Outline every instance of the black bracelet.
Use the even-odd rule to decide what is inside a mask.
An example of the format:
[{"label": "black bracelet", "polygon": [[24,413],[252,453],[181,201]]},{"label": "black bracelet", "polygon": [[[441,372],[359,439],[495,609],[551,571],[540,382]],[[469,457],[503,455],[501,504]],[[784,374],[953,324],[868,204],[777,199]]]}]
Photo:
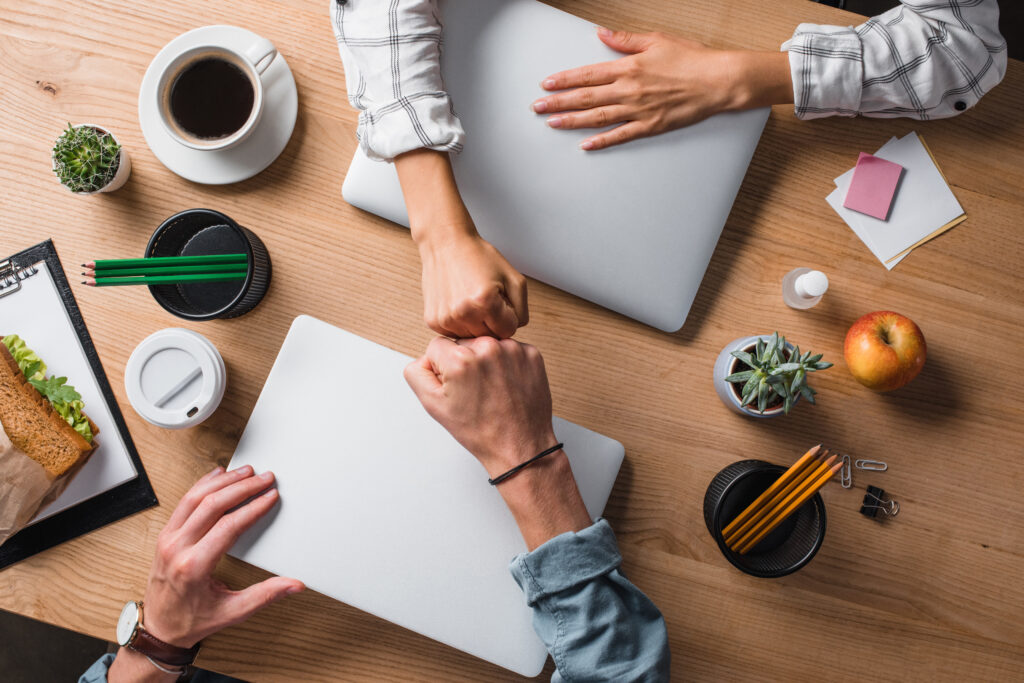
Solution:
[{"label": "black bracelet", "polygon": [[519,465],[492,479],[488,479],[488,483],[493,486],[498,484],[513,476],[520,471],[544,457],[560,450],[564,447],[564,443],[559,443],[554,446],[542,452]]}]

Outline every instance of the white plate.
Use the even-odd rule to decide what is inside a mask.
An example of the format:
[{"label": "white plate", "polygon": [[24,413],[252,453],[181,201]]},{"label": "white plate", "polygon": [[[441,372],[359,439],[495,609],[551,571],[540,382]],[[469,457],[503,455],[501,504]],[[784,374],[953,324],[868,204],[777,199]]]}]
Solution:
[{"label": "white plate", "polygon": [[297,90],[293,75],[283,55],[278,54],[263,75],[265,106],[261,119],[249,137],[236,146],[226,150],[208,151],[194,150],[179,143],[168,134],[160,120],[156,91],[161,72],[176,55],[185,50],[207,44],[218,44],[242,51],[259,36],[249,30],[232,26],[217,25],[198,28],[180,35],[165,46],[151,62],[143,79],[139,96],[139,116],[141,128],[148,145],[159,160],[173,172],[191,181],[206,184],[226,184],[248,179],[268,167],[285,148],[293,131],[297,115]]}]

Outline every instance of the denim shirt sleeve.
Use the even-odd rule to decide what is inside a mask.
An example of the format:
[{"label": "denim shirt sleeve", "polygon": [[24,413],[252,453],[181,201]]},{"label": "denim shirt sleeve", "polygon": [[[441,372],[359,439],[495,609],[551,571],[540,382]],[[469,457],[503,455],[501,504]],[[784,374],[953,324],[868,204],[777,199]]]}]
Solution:
[{"label": "denim shirt sleeve", "polygon": [[109,669],[115,658],[115,654],[105,654],[99,659],[79,678],[78,683],[107,683],[107,674]]},{"label": "denim shirt sleeve", "polygon": [[569,532],[555,537],[531,552],[518,555],[512,562],[510,569],[533,611],[534,627],[554,659],[557,671],[551,680],[556,683],[575,681],[663,681],[669,678],[670,653],[665,622],[657,607],[619,571],[621,558],[613,532],[607,522],[602,519],[578,533]]}]

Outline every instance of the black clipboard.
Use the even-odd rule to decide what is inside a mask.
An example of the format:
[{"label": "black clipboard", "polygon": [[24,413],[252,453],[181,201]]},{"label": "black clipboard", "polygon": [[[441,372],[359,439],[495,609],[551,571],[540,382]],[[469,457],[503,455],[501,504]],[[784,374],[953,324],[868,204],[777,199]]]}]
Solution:
[{"label": "black clipboard", "polygon": [[28,527],[17,533],[0,546],[0,569],[52,547],[153,506],[158,502],[121,412],[66,277],[52,240],[48,240],[9,257],[9,271],[0,276],[0,285],[8,284],[0,290],[0,295],[17,296],[18,282],[31,275],[28,268],[45,260],[98,385],[138,475],[137,477]]}]

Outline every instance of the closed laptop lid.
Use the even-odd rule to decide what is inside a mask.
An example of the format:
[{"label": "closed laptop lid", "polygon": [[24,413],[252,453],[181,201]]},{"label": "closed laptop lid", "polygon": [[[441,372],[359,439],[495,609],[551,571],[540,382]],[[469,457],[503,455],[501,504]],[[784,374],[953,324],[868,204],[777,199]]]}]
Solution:
[{"label": "closed laptop lid", "polygon": [[[527,548],[498,490],[488,484],[486,470],[428,415],[404,380],[403,370],[412,358],[313,318],[301,315],[292,324],[230,463],[232,469],[249,463],[258,471],[274,470],[281,499],[271,514],[243,536],[229,554],[275,573],[300,579],[312,589],[523,675],[536,676],[542,669],[548,653],[532,626],[532,613],[507,567],[514,556]],[[565,447],[584,502],[592,518],[601,516],[625,454],[621,443],[556,417],[555,434]]]},{"label": "closed laptop lid", "polygon": [[[683,325],[763,129],[770,109],[721,114],[686,128],[597,152],[583,152],[577,144],[596,131],[557,131],[546,126],[546,117],[532,112],[530,104],[544,94],[539,81],[559,71],[623,56],[600,43],[592,23],[533,0],[440,0],[444,30],[441,71],[467,135],[464,151],[451,157],[461,193],[480,232],[521,272],[664,331],[676,331]],[[345,180],[343,194],[348,203],[405,225],[409,225],[394,165],[371,161],[357,150]]]}]

